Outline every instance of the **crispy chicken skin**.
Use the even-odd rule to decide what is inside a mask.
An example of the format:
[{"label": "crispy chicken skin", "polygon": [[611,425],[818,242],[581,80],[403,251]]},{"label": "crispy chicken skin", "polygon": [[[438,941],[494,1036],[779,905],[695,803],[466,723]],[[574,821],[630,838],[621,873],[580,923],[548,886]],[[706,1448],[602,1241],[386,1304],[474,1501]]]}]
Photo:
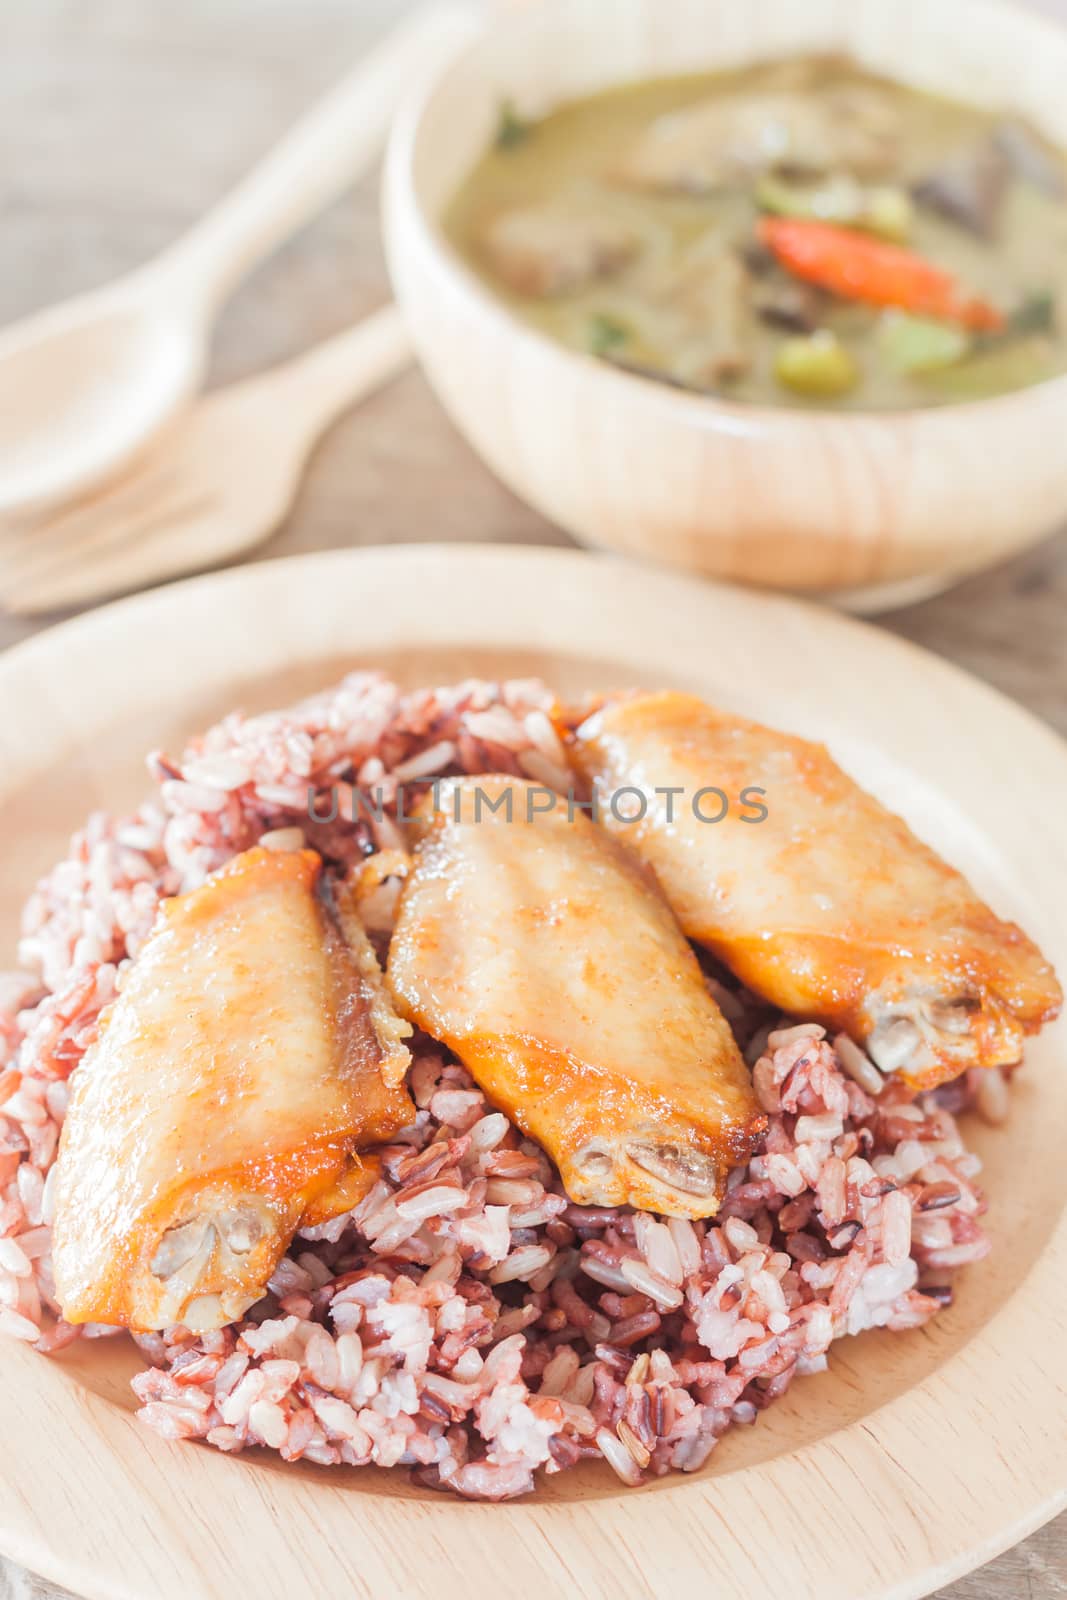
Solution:
[{"label": "crispy chicken skin", "polygon": [[348,890],[326,893],[317,854],[255,848],[237,857],[199,888],[165,903],[76,1077],[60,1145],[53,1257],[58,1300],[68,1321],[119,1324],[146,1331],[181,1322],[200,1331],[230,1323],[263,1294],[267,1280],[301,1222],[320,1223],[357,1203],[375,1173],[364,1171],[356,1151],[389,1138],[415,1115],[402,1081],[410,1057],[402,1038],[411,1031],[392,1012],[376,960],[348,905]]},{"label": "crispy chicken skin", "polygon": [[[934,1086],[969,1068],[1012,1064],[1019,1059],[1024,1038],[1057,1014],[1063,996],[1052,968],[1018,926],[998,919],[965,880],[836,765],[824,747],[719,712],[689,694],[664,692],[623,700],[600,710],[577,730],[574,762],[603,799],[627,784],[641,791],[648,803],[643,819],[619,823],[605,804],[601,819],[654,870],[686,933],[711,951],[750,988],[786,1011],[817,1020],[862,1042],[883,1071],[897,1071],[915,1088]],[[731,809],[721,822],[698,821],[691,801],[708,785],[724,791]],[[766,818],[757,823],[738,801],[743,789],[765,790]],[[715,817],[722,803],[708,796],[700,804],[705,816]],[[682,791],[672,801],[654,791],[670,786]]]},{"label": "crispy chicken skin", "polygon": [[631,1205],[670,1215],[696,1218],[715,1214],[729,1168],[747,1157],[764,1126],[741,1055],[675,919],[647,872],[578,810],[570,820],[565,800],[540,811],[548,792],[507,776],[445,782],[423,816],[413,870],[403,891],[388,963],[388,981],[400,1012],[457,1053],[487,1095],[554,1158],[569,1196],[579,1204]]}]

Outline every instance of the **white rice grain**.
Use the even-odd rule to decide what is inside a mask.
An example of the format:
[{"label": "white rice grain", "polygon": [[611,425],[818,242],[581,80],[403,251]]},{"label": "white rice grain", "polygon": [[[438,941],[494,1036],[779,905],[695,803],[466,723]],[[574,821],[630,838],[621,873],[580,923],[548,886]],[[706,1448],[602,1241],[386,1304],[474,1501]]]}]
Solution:
[{"label": "white rice grain", "polygon": [[449,1185],[436,1185],[419,1193],[396,1199],[395,1206],[397,1214],[408,1221],[415,1219],[422,1221],[430,1217],[440,1216],[462,1208],[467,1202],[466,1190]]},{"label": "white rice grain", "polygon": [[818,1115],[804,1115],[797,1118],[794,1135],[799,1145],[814,1142],[831,1142],[840,1137],[843,1130],[841,1118],[834,1113],[826,1112]]},{"label": "white rice grain", "polygon": [[741,1255],[759,1248],[760,1244],[758,1233],[747,1223],[737,1217],[728,1217],[722,1226],[727,1240],[736,1254]]},{"label": "white rice grain", "polygon": [[288,1425],[284,1411],[277,1403],[267,1400],[258,1400],[249,1408],[248,1425],[251,1432],[270,1448],[279,1449],[286,1442],[288,1435]]},{"label": "white rice grain", "polygon": [[805,1178],[796,1161],[782,1154],[772,1153],[763,1157],[761,1165],[766,1176],[780,1192],[788,1196],[796,1197],[802,1193],[807,1186]]},{"label": "white rice grain", "polygon": [[882,1229],[882,1251],[887,1264],[897,1266],[908,1260],[911,1252],[912,1226],[912,1206],[908,1195],[902,1190],[895,1190],[885,1196],[882,1203],[881,1223]]},{"label": "white rice grain", "polygon": [[6,1306],[0,1306],[0,1333],[5,1333],[23,1341],[36,1342],[40,1335],[40,1329],[37,1324],[17,1311]]},{"label": "white rice grain", "polygon": [[288,827],[267,832],[261,836],[258,842],[261,847],[283,853],[302,850],[306,845],[306,839],[303,829],[298,827]]},{"label": "white rice grain", "polygon": [[507,1259],[492,1269],[488,1275],[490,1283],[501,1284],[522,1279],[529,1279],[549,1264],[553,1253],[549,1247],[538,1245],[520,1246],[512,1252]]},{"label": "white rice grain", "polygon": [[404,784],[428,777],[440,772],[454,761],[456,753],[455,745],[450,741],[444,740],[400,763],[393,769],[392,776],[396,783]]},{"label": "white rice grain", "polygon": [[773,1030],[767,1037],[767,1044],[771,1050],[781,1049],[802,1040],[818,1041],[826,1037],[826,1029],[816,1023],[803,1023]]},{"label": "white rice grain", "polygon": [[700,1263],[700,1242],[692,1223],[682,1218],[668,1218],[667,1222],[683,1272],[683,1277],[692,1275],[698,1270]]},{"label": "white rice grain", "polygon": [[627,1484],[636,1485],[641,1481],[640,1469],[630,1452],[614,1432],[602,1426],[597,1432],[595,1438],[602,1455],[621,1479]]},{"label": "white rice grain", "polygon": [[832,1041],[833,1048],[844,1071],[866,1092],[877,1098],[882,1092],[887,1081],[869,1056],[846,1033],[839,1033]]},{"label": "white rice grain", "polygon": [[670,1229],[665,1223],[656,1222],[646,1213],[637,1213],[634,1218],[635,1240],[650,1268],[662,1279],[671,1284],[678,1286],[683,1282],[684,1274],[681,1260]]},{"label": "white rice grain", "polygon": [[644,1262],[625,1257],[620,1264],[621,1273],[627,1284],[652,1299],[660,1310],[674,1310],[683,1303],[684,1296],[680,1288],[655,1272]]},{"label": "white rice grain", "polygon": [[11,1274],[14,1278],[28,1278],[32,1276],[32,1264],[21,1247],[14,1238],[0,1238],[0,1268]]},{"label": "white rice grain", "polygon": [[507,1135],[510,1125],[505,1117],[500,1113],[494,1112],[482,1117],[469,1131],[470,1146],[473,1151],[487,1153],[496,1148]]}]

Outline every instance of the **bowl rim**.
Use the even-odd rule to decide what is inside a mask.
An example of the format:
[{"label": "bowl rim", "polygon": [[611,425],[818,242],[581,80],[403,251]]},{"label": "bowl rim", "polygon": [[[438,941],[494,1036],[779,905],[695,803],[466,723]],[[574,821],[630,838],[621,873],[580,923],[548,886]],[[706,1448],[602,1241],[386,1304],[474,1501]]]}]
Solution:
[{"label": "bowl rim", "polygon": [[[571,369],[587,383],[603,383],[666,412],[683,425],[751,436],[801,428],[822,434],[829,428],[858,435],[866,427],[901,426],[937,428],[950,425],[948,418],[998,426],[1022,415],[1031,396],[1049,404],[1067,397],[1067,370],[1002,394],[932,405],[844,410],[788,402],[772,405],[689,391],[643,374],[632,372],[563,343],[527,322],[468,265],[444,232],[440,218],[425,206],[416,175],[416,161],[424,119],[454,72],[472,64],[491,38],[517,32],[533,18],[537,25],[548,26],[553,14],[565,15],[566,0],[539,0],[538,8],[517,8],[490,17],[484,13],[481,27],[405,96],[390,131],[384,173],[386,205],[399,204],[417,233],[426,258],[464,300],[471,311],[494,328],[497,338],[512,337],[544,363]],[[1062,54],[1067,68],[1067,22],[1002,0],[968,0],[976,19],[984,14],[1011,17],[1023,31],[1030,29]]]}]

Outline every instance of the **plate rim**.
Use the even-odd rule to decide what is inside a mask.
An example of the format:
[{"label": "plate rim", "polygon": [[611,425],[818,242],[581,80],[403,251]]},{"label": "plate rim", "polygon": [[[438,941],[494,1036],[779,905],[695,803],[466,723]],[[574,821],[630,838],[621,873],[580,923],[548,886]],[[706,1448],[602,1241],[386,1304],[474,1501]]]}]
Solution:
[{"label": "plate rim", "polygon": [[[265,1505],[278,1530],[296,1513],[326,1537],[345,1518],[346,1553],[374,1592],[400,1537],[439,1561],[441,1544],[452,1530],[515,1585],[518,1574],[557,1584],[566,1569],[557,1550],[578,1534],[593,1541],[599,1572],[632,1593],[632,1573],[685,1524],[687,1545],[672,1552],[671,1590],[683,1571],[706,1574],[709,1560],[723,1561],[724,1516],[768,1490],[797,1527],[798,1506],[816,1513],[820,1493],[838,1501],[859,1476],[876,1494],[900,1501],[899,1473],[921,1485],[930,1474],[922,1453],[948,1415],[960,1458],[970,1462],[997,1429],[995,1453],[1012,1476],[1008,1434],[1026,1449],[1026,1419],[1007,1407],[1029,1384],[1042,1394],[1042,1427],[1059,1429],[1056,1468],[1041,1492],[1012,1493],[999,1474],[970,1489],[952,1529],[918,1519],[919,1549],[892,1534],[885,1514],[873,1532],[865,1600],[912,1600],[989,1560],[1067,1506],[1067,1388],[1054,1363],[1055,1331],[1067,1314],[1067,1214],[1059,1216],[1034,1267],[970,1340],[924,1380],[875,1411],[786,1455],[709,1478],[682,1479],[667,1493],[621,1493],[599,1500],[513,1502],[490,1507],[373,1497],[379,1516],[362,1524],[337,1497],[359,1489],[310,1484],[245,1459],[238,1470],[214,1452],[170,1445],[146,1433],[130,1415],[64,1377],[62,1367],[11,1341],[0,1342],[0,1370],[11,1455],[30,1470],[21,1490],[0,1482],[0,1548],[13,1559],[93,1600],[140,1600],[147,1573],[100,1540],[93,1527],[99,1485],[108,1482],[147,1517],[177,1485],[201,1514],[217,1496],[261,1523]],[[238,592],[274,621],[294,593],[326,584],[333,600],[375,586],[407,592],[414,578],[456,584],[456,567],[524,603],[531,589],[551,578],[566,620],[605,587],[637,609],[675,606],[713,618],[756,618],[854,643],[932,681],[948,700],[1008,728],[1029,754],[1033,770],[1056,773],[1067,788],[1067,745],[1037,717],[965,671],[906,640],[804,601],[713,584],[601,554],[525,545],[415,544],[321,552],[233,568],[130,597],[53,626],[0,656],[0,707],[49,678],[61,657],[108,658],[161,628],[179,629],[190,614],[216,612]],[[256,1551],[225,1548],[227,1572],[207,1573],[177,1529],[167,1528],[167,1560],[184,1555],[182,1570],[151,1574],[160,1595],[221,1595],[235,1573],[274,1594]],[[68,1498],[64,1537],[80,1518],[76,1545],[61,1553],[45,1541],[43,1520],[57,1505],[56,1461],[48,1459],[47,1440],[57,1438],[100,1474],[84,1481],[65,1458],[58,1475]],[[1067,886],[1067,818],[1043,820],[1064,858],[1052,882]],[[834,1572],[811,1574],[802,1575],[818,1594],[846,1597]],[[970,1412],[957,1391],[981,1370],[990,1383]],[[29,766],[0,765],[0,793],[22,781]],[[409,1593],[447,1594],[439,1568],[430,1584]],[[305,1568],[304,1579],[328,1581],[333,1568]],[[368,653],[354,634],[352,654]],[[815,1539],[801,1518],[798,1535]],[[309,640],[315,621],[300,623]],[[809,1592],[792,1582],[798,1600]]]}]

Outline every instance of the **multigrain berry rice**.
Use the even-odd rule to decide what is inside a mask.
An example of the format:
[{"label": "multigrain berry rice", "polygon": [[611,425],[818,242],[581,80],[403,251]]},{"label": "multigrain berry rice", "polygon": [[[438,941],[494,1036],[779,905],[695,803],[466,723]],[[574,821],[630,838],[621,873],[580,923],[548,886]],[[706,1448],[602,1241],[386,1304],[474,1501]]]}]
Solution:
[{"label": "multigrain berry rice", "polygon": [[[1007,1085],[962,1081],[916,1099],[886,1079],[852,1041],[769,1016],[749,997],[710,973],[708,982],[738,1035],[770,1124],[762,1149],[733,1174],[720,1216],[700,1223],[570,1204],[548,1159],[488,1103],[463,1069],[430,1040],[417,1037],[410,1083],[418,1119],[384,1154],[382,1178],[354,1211],[296,1239],[263,1300],[241,1322],[212,1335],[176,1329],[137,1338],[148,1365],[134,1380],[142,1419],[169,1438],[200,1438],[229,1453],[263,1445],[290,1460],[409,1467],[423,1484],[494,1500],[529,1492],[535,1475],[601,1456],[627,1485],[673,1469],[696,1471],[731,1424],[748,1424],[800,1374],[823,1370],[833,1340],[877,1325],[900,1331],[921,1326],[951,1300],[954,1271],[987,1253],[978,1158],[966,1150],[954,1117],[975,1099],[992,1121],[1003,1119]],[[114,1328],[67,1326],[57,1314],[49,1260],[55,1155],[70,1079],[165,897],[194,887],[232,855],[272,833],[281,846],[301,832],[330,862],[346,864],[377,852],[384,865],[371,931],[387,936],[397,886],[384,867],[403,840],[387,810],[380,820],[350,805],[326,822],[335,790],[383,790],[453,772],[507,772],[565,791],[570,784],[550,695],[538,682],[475,683],[405,694],[380,674],[353,674],[332,691],[279,714],[228,717],[177,758],[150,757],[157,795],[126,820],[95,814],[26,906],[20,972],[3,978],[0,1007],[0,1330],[54,1353],[77,1338],[115,1335]]]}]

